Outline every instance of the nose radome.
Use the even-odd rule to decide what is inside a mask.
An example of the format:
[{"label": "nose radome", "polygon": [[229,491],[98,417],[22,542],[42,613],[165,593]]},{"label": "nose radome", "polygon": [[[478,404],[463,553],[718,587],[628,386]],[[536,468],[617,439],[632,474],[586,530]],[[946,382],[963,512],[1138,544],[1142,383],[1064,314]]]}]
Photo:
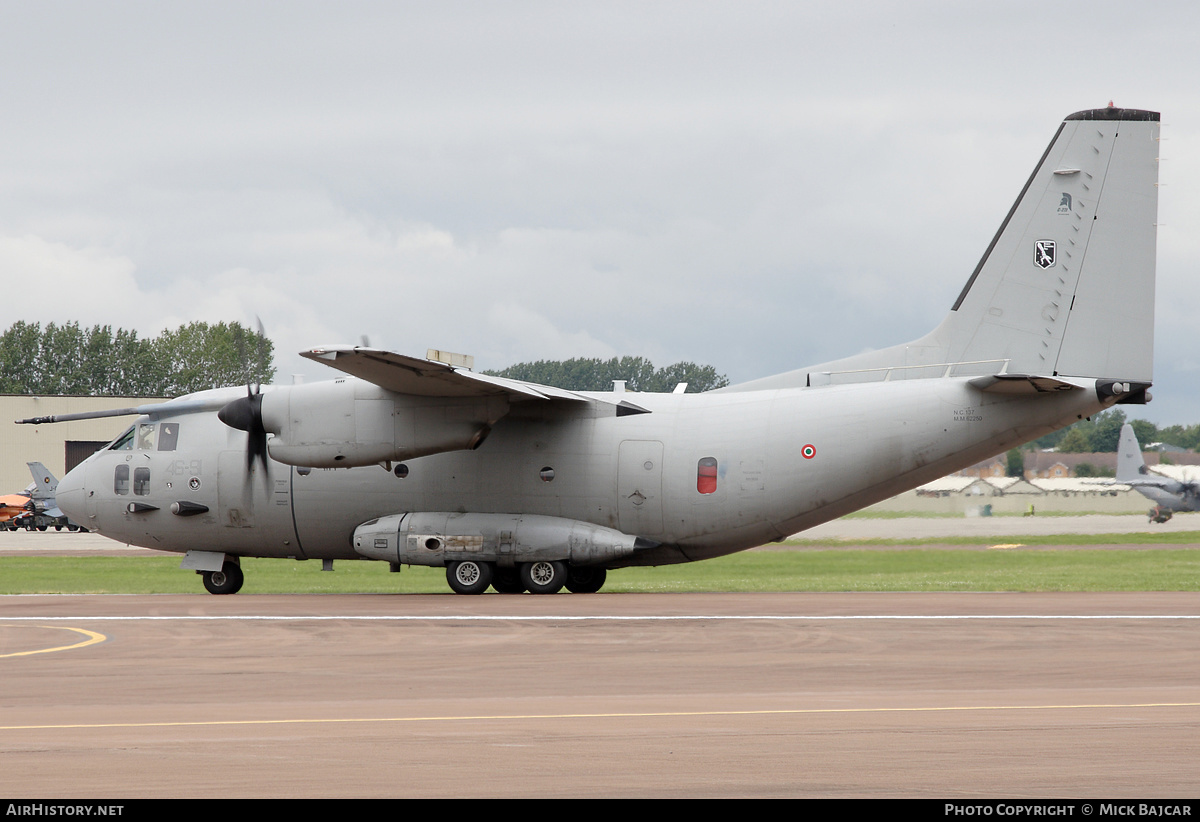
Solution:
[{"label": "nose radome", "polygon": [[58,506],[74,523],[87,526],[86,515],[84,477],[86,470],[86,463],[81,463],[59,480],[56,496],[56,502]]}]

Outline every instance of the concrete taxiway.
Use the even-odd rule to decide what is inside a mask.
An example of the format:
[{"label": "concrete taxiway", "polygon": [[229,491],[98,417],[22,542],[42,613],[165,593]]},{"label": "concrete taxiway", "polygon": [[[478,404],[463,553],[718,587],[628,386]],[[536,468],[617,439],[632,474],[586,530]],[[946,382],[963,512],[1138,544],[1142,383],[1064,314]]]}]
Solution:
[{"label": "concrete taxiway", "polygon": [[608,594],[549,596],[22,596],[0,597],[0,792],[11,797],[474,797],[651,796],[1192,797],[1200,786],[1194,751],[1200,728],[1200,594]]}]

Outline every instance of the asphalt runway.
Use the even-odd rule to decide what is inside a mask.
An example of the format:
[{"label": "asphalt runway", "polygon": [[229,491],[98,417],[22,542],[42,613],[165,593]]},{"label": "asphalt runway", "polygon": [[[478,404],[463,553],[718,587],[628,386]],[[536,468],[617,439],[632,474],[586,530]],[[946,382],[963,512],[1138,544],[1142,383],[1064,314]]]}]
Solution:
[{"label": "asphalt runway", "polygon": [[1190,797],[1200,789],[1200,594],[607,594],[550,596],[7,596],[0,599],[0,794],[15,798],[232,797],[795,797]]}]

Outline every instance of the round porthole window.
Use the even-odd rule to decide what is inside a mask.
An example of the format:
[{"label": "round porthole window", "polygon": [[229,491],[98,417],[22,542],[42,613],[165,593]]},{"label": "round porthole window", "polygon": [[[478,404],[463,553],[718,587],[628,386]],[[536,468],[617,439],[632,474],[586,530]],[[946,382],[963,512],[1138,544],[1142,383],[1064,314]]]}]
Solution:
[{"label": "round porthole window", "polygon": [[538,474],[543,482],[551,482],[555,477],[555,470],[551,467],[547,466],[542,468]]},{"label": "round porthole window", "polygon": [[397,464],[394,469],[393,472],[397,478],[406,478],[409,474],[409,469],[407,465],[403,464]]}]

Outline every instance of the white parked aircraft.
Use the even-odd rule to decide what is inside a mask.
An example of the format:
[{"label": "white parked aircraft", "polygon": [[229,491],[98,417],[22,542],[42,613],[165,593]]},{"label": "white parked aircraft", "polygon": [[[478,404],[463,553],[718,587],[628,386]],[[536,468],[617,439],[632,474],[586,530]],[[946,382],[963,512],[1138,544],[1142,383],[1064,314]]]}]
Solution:
[{"label": "white parked aircraft", "polygon": [[935,330],[912,342],[701,394],[645,394],[578,392],[476,374],[463,361],[434,352],[424,360],[366,347],[325,346],[303,354],[349,375],[329,382],[207,391],[157,405],[111,412],[143,415],[127,432],[60,480],[57,502],[75,521],[122,542],[186,554],[182,566],[202,572],[209,592],[234,594],[243,582],[239,558],[366,559],[446,568],[449,586],[460,593],[515,592],[597,591],[611,568],[693,562],[781,539],[994,455],[1121,402],[1146,403],[1152,374],[1159,114],[1111,107],[1074,113],[1062,123],[947,316]]},{"label": "white parked aircraft", "polygon": [[1145,463],[1143,453],[1131,425],[1127,423],[1121,429],[1118,447],[1116,483],[1129,485],[1155,503],[1148,515],[1151,521],[1166,522],[1178,511],[1200,511],[1200,482],[1174,479],[1150,472]]}]

